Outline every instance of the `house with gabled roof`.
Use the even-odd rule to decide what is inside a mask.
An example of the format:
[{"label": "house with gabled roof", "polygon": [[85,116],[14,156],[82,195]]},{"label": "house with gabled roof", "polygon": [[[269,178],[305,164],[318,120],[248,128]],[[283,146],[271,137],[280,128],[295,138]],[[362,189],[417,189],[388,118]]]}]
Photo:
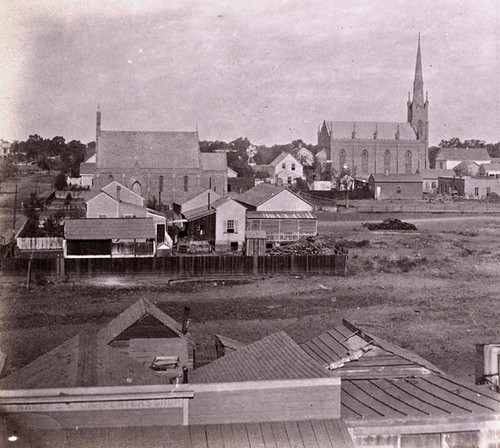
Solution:
[{"label": "house with gabled roof", "polygon": [[486,164],[491,162],[491,157],[486,148],[441,148],[435,158],[436,168],[441,169],[452,169],[462,162],[466,161],[469,162],[474,162],[478,165]]},{"label": "house with gabled roof", "polygon": [[[99,328],[76,335],[30,363],[0,380],[0,389],[40,389],[121,386],[133,387],[140,385],[170,384],[170,380],[183,374],[182,366],[193,367],[195,352],[195,345],[187,326],[187,315],[183,324],[177,322],[146,299],[140,299],[113,320]],[[154,364],[157,357],[163,362],[158,370]]]},{"label": "house with gabled roof", "polygon": [[438,190],[438,181],[439,177],[453,177],[457,174],[451,169],[420,169],[415,172],[421,175],[423,184],[423,192],[429,194],[436,194]]},{"label": "house with gabled roof", "polygon": [[115,179],[147,200],[155,199],[157,203],[171,204],[177,192],[189,192],[201,188],[209,188],[221,194],[227,193],[227,162],[225,153],[200,153],[198,132],[109,131],[101,129],[101,112],[97,110],[95,184],[98,189]]},{"label": "house with gabled roof", "polygon": [[317,215],[313,212],[314,206],[294,192],[284,187],[280,187],[266,183],[261,183],[235,198],[239,202],[247,208],[246,225],[247,230],[266,231],[268,243],[283,243],[295,241],[308,236],[315,236],[317,232]]},{"label": "house with gabled roof", "polygon": [[346,425],[357,446],[384,446],[388,447],[415,446],[430,448],[474,446],[485,446],[499,442],[500,396],[488,389],[466,384],[446,374],[440,369],[416,354],[367,333],[346,320],[331,330],[313,338],[299,346],[282,332],[268,336],[243,348],[237,348],[213,362],[193,372],[191,382],[210,382],[215,375],[221,382],[251,381],[262,377],[287,378],[298,376],[307,377],[317,375],[341,378],[341,419]]},{"label": "house with gabled roof", "polygon": [[269,164],[270,174],[271,178],[275,180],[276,183],[283,184],[292,185],[297,178],[304,179],[303,167],[300,161],[295,158],[291,153],[283,152]]}]

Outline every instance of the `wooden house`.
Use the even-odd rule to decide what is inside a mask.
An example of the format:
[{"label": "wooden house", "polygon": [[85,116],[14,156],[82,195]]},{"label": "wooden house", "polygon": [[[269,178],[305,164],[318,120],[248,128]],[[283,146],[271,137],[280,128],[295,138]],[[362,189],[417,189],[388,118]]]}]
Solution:
[{"label": "wooden house", "polygon": [[133,219],[121,218],[98,219],[70,219],[65,221],[63,248],[65,258],[117,258],[150,257],[155,256],[157,245],[157,230],[153,218],[137,218]]},{"label": "wooden house", "polygon": [[376,200],[394,200],[411,199],[415,200],[422,199],[423,191],[423,182],[421,174],[371,174],[368,180],[368,186],[373,195]]},{"label": "wooden house", "polygon": [[423,183],[422,188],[423,193],[430,194],[436,194],[438,191],[438,181],[439,177],[451,177],[455,176],[455,172],[450,169],[420,169],[415,173],[421,175]]},{"label": "wooden house", "polygon": [[[178,323],[147,300],[141,299],[109,323],[96,330],[78,334],[20,369],[0,380],[0,389],[36,389],[69,387],[73,388],[92,387],[153,385],[158,384],[170,384],[171,380],[181,375],[183,366],[193,369],[195,350],[194,342],[187,328],[187,315],[183,324]],[[171,362],[161,370],[155,369],[153,363],[158,358]]]},{"label": "wooden house", "polygon": [[491,162],[491,157],[486,148],[441,148],[436,156],[435,160],[436,168],[439,169],[452,169],[464,161],[474,162],[479,165],[486,164]]},{"label": "wooden house", "polygon": [[245,238],[246,256],[260,256],[265,255],[266,250],[267,236],[266,231],[262,230],[247,230],[245,234]]},{"label": "wooden house", "polygon": [[215,211],[215,249],[219,251],[240,251],[245,241],[245,229],[246,209],[243,205],[236,201],[227,197],[222,197],[212,203],[212,207]]},{"label": "wooden house", "polygon": [[313,210],[313,205],[285,187],[279,187],[262,182],[235,199],[247,207],[247,217],[246,230],[266,231],[268,242],[280,243],[296,241],[305,237],[317,235],[317,217]]},{"label": "wooden house", "polygon": [[269,164],[271,178],[277,182],[279,180],[281,184],[292,185],[297,178],[304,179],[303,167],[300,161],[298,160],[290,153],[283,152]]}]

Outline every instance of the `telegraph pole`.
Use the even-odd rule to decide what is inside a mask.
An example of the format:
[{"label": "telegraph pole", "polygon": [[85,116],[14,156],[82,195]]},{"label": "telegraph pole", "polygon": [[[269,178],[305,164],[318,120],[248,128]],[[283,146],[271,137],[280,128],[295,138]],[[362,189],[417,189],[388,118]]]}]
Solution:
[{"label": "telegraph pole", "polygon": [[17,185],[16,183],[15,190],[14,202],[13,219],[13,236],[15,236],[16,215],[17,207]]}]

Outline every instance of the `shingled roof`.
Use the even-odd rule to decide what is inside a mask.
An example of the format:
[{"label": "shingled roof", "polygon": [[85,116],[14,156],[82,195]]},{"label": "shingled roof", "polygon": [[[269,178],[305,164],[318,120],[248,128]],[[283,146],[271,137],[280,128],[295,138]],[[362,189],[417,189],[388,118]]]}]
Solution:
[{"label": "shingled roof", "polygon": [[159,132],[127,131],[101,131],[98,143],[97,169],[110,168],[114,169],[133,168],[137,165],[141,168],[157,168],[161,169],[182,168],[201,168],[198,136],[197,132]]},{"label": "shingled roof", "polygon": [[264,380],[318,378],[331,376],[325,367],[310,356],[284,332],[282,331],[266,337],[229,354],[193,371],[190,375],[190,383],[215,383]]}]

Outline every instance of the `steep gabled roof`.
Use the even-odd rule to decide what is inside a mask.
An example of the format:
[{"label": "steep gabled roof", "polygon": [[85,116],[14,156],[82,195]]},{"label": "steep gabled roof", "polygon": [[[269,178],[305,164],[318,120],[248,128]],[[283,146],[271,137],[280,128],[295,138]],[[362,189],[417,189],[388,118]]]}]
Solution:
[{"label": "steep gabled roof", "polygon": [[436,156],[436,160],[467,161],[490,161],[491,159],[488,152],[486,148],[441,148]]},{"label": "steep gabled roof", "polygon": [[293,155],[293,154],[285,152],[283,152],[273,160],[269,165],[275,167],[279,165],[284,160],[288,157],[290,157],[294,160],[295,160],[297,164],[300,164],[300,161],[297,160]]},{"label": "steep gabled roof", "polygon": [[189,333],[183,334],[181,325],[147,300],[141,299],[99,330],[78,334],[0,381],[0,388],[9,389],[18,389],[105,386],[159,384],[169,382],[169,378],[156,373],[133,358],[108,344],[135,323],[147,315],[151,316],[180,337],[185,339],[191,345],[195,344]]},{"label": "steep gabled roof", "polygon": [[93,218],[85,219],[69,219],[65,221],[64,234],[66,240],[98,240],[121,239],[151,239],[156,237],[156,231],[153,218],[107,218],[103,219]]},{"label": "steep gabled roof", "polygon": [[417,141],[417,137],[415,131],[409,122],[363,122],[341,121],[326,122],[326,126],[333,139],[364,140],[374,140],[376,135],[377,140],[397,140],[396,136],[399,135],[399,140],[404,140]]},{"label": "steep gabled roof", "polygon": [[281,331],[266,337],[229,354],[193,371],[190,376],[190,383],[211,383],[267,380],[288,379],[299,379],[329,377],[330,375],[326,368],[316,361],[295,343],[285,332]]},{"label": "steep gabled roof", "polygon": [[247,205],[253,207],[257,207],[264,203],[273,197],[285,190],[287,190],[290,194],[294,195],[306,203],[310,205],[310,203],[292,191],[285,187],[281,186],[277,186],[267,183],[260,183],[243,193],[235,197],[234,199],[239,202]]},{"label": "steep gabled roof", "polygon": [[227,159],[225,153],[200,153],[201,161],[201,166],[203,170],[208,171],[227,171]]},{"label": "steep gabled roof", "polygon": [[118,169],[139,167],[144,168],[178,169],[187,168],[193,168],[197,169],[201,167],[198,136],[197,132],[161,132],[139,131],[101,131],[98,144],[97,169],[107,168]]}]

